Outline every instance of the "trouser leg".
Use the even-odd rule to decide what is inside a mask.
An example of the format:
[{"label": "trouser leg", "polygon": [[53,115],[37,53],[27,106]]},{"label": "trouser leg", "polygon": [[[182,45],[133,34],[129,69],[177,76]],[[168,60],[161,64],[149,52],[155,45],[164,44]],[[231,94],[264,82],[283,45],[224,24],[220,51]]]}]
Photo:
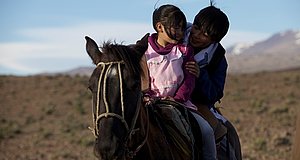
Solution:
[{"label": "trouser leg", "polygon": [[216,148],[214,132],[213,130],[207,121],[202,117],[199,114],[191,112],[197,121],[201,130],[202,134],[202,142],[203,146],[202,147],[203,155],[203,159],[206,160],[216,160]]}]

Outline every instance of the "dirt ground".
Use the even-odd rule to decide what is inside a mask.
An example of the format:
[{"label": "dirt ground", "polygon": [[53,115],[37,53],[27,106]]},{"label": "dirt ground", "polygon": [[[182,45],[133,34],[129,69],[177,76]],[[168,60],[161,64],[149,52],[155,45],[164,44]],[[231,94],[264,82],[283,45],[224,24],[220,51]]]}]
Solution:
[{"label": "dirt ground", "polygon": [[[88,130],[88,126],[92,126],[91,103],[91,95],[87,88],[88,77],[58,75],[56,76],[30,76],[26,77],[6,76],[0,76],[0,160],[84,160],[96,160],[93,154],[93,144],[94,138],[92,133]],[[243,160],[289,160],[291,156],[292,146],[294,142],[295,130],[296,111],[300,106],[300,69],[294,70],[277,72],[248,74],[240,75],[228,75],[224,97],[218,106],[222,107],[221,111],[235,126],[240,137],[242,148]]]}]

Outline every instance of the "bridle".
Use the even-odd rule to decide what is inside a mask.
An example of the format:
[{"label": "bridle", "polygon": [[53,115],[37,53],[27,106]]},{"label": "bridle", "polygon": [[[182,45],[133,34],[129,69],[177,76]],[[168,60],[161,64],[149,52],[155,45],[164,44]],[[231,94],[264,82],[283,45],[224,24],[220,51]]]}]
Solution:
[{"label": "bridle", "polygon": [[[146,142],[147,140],[149,129],[149,120],[148,109],[146,109],[147,119],[147,123],[146,135],[144,139],[141,143],[136,149],[132,150],[129,149],[128,145],[132,138],[132,135],[139,129],[135,129],[137,119],[141,109],[142,104],[141,99],[142,101],[142,92],[140,92],[138,99],[137,107],[133,118],[130,125],[126,122],[124,112],[125,107],[124,104],[123,79],[121,69],[121,65],[126,63],[123,62],[125,61],[117,61],[113,62],[99,62],[96,67],[102,66],[102,69],[99,78],[97,88],[97,97],[95,110],[92,106],[94,128],[89,127],[89,128],[97,139],[100,135],[100,133],[99,124],[101,119],[106,118],[112,117],[113,118],[119,119],[125,127],[127,131],[127,133],[123,146],[127,157],[132,159],[136,154],[142,147]],[[113,65],[117,65],[117,70],[120,87],[120,93],[121,111],[122,111],[121,115],[114,113],[110,112],[108,103],[107,102],[106,84],[107,80],[108,72]],[[100,97],[103,97],[103,101],[105,106],[105,111],[104,113],[100,113]],[[103,95],[101,95],[100,91],[102,82],[103,80]]]}]

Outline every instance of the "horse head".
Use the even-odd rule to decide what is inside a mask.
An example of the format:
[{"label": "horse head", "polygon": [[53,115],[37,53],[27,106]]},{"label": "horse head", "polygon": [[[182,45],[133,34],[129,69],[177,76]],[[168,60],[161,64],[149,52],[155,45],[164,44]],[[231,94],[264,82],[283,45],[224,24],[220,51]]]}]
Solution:
[{"label": "horse head", "polygon": [[102,47],[99,48],[96,42],[92,39],[86,36],[86,51],[96,66],[89,80],[89,88],[92,93],[93,101],[93,119],[94,127],[91,128],[96,138],[94,150],[96,155],[99,159],[124,159],[127,153],[129,140],[134,130],[139,112],[141,103],[141,68],[139,63],[143,54],[138,52],[135,46],[129,46],[108,42],[104,43]]}]

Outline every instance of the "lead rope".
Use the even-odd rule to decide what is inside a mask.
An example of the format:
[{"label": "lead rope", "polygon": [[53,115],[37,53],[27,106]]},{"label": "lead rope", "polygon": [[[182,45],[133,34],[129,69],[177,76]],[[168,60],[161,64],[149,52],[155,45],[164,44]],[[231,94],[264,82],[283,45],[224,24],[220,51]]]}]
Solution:
[{"label": "lead rope", "polygon": [[[128,158],[133,159],[134,157],[137,153],[146,143],[148,138],[150,125],[149,118],[149,113],[148,108],[150,104],[144,104],[146,105],[145,107],[147,120],[145,121],[147,122],[146,125],[147,125],[145,138],[144,139],[139,146],[137,146],[135,150],[131,151],[127,150],[128,155],[127,153]],[[132,126],[132,129],[129,135],[129,140],[130,140],[132,135],[133,135],[135,131]],[[142,98],[142,95],[139,100],[139,105],[140,103],[138,110],[136,111],[140,110],[142,103],[140,102]],[[136,121],[138,116],[136,115],[138,115],[136,112],[135,123]],[[137,128],[136,130],[138,130]]]},{"label": "lead rope", "polygon": [[[98,115],[99,113],[99,104],[100,86],[102,78],[105,68],[105,64],[103,63],[99,63],[95,66],[97,67],[101,65],[103,66],[99,77],[98,84],[97,93],[96,108],[92,107],[93,124],[94,127],[93,128],[91,127],[87,127],[92,131],[93,135],[97,138],[98,137],[97,132],[96,125],[97,127],[97,118],[99,117],[95,115],[97,114]],[[96,109],[96,113],[95,112]]]},{"label": "lead rope", "polygon": [[[99,135],[99,131],[98,124],[100,119],[104,117],[106,118],[109,116],[115,117],[121,120],[128,132],[129,130],[129,128],[124,116],[124,109],[123,92],[122,75],[120,69],[120,65],[125,63],[122,61],[119,61],[115,62],[109,62],[105,63],[103,62],[99,62],[97,65],[97,67],[101,65],[102,67],[101,73],[99,77],[98,84],[96,108],[96,114],[94,109],[91,111],[93,112],[94,128],[89,127],[89,128],[92,132],[97,139]],[[113,64],[117,64],[118,66],[118,70],[120,82],[120,86],[121,106],[122,114],[121,116],[117,114],[109,112],[109,107],[107,102],[106,91],[106,84],[108,72],[111,67]],[[104,73],[103,95],[103,99],[106,110],[106,112],[101,114],[100,113],[100,88],[103,75]],[[106,67],[108,64],[108,68],[106,69]],[[104,75],[105,68],[106,70],[106,71]]]}]

